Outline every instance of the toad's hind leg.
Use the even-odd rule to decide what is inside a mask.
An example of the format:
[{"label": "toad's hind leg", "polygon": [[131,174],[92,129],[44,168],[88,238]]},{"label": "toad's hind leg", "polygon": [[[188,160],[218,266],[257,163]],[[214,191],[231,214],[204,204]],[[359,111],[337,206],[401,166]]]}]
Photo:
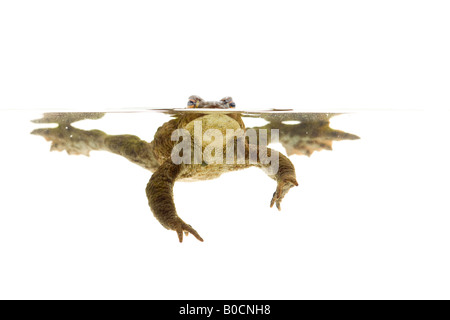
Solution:
[{"label": "toad's hind leg", "polygon": [[156,219],[167,229],[176,231],[180,242],[183,242],[183,233],[187,234],[190,233],[194,235],[199,241],[203,241],[200,235],[188,224],[183,221],[177,214],[173,198],[173,186],[183,166],[174,164],[171,160],[167,160],[152,175],[146,189],[149,205]]},{"label": "toad's hind leg", "polygon": [[153,172],[159,167],[159,163],[156,156],[154,152],[154,142],[148,143],[147,141],[143,140],[136,136],[132,135],[107,135],[104,140],[105,150],[106,150],[124,157],[130,161],[139,165]]},{"label": "toad's hind leg", "polygon": [[130,161],[139,165],[151,171],[155,171],[159,166],[153,147],[154,143],[149,143],[133,135],[109,135],[99,130],[82,130],[65,123],[61,123],[57,128],[39,128],[30,132],[35,135],[39,135],[52,142],[51,150],[65,151],[69,154],[82,154],[88,156],[91,151],[108,151],[124,157]]}]

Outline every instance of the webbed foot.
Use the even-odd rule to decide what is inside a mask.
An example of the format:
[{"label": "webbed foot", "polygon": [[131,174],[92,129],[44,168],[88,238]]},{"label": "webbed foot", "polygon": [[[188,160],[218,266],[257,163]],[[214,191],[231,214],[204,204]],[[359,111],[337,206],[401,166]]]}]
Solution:
[{"label": "webbed foot", "polygon": [[89,152],[92,150],[98,150],[102,147],[104,135],[106,134],[98,130],[93,130],[87,131],[75,128],[69,125],[60,125],[55,128],[39,128],[32,131],[30,134],[39,135],[52,142],[51,151],[65,151],[70,155],[84,155],[89,156]]},{"label": "webbed foot", "polygon": [[186,223],[182,220],[181,219],[177,219],[177,220],[170,224],[166,226],[168,229],[173,230],[177,232],[178,237],[180,244],[183,240],[183,233],[187,236],[188,236],[190,232],[195,238],[202,242],[204,242],[202,238],[194,228],[190,225]]}]

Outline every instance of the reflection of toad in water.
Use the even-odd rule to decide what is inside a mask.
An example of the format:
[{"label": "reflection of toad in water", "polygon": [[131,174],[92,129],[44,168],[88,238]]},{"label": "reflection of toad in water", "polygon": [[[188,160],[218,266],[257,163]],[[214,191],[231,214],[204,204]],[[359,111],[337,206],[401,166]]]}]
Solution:
[{"label": "reflection of toad in water", "polygon": [[[161,126],[154,135],[153,141],[149,143],[134,135],[109,135],[99,130],[82,130],[71,126],[73,122],[85,119],[99,119],[105,115],[101,113],[46,113],[42,119],[33,121],[37,123],[59,123],[58,127],[35,129],[32,134],[40,135],[52,143],[51,150],[65,151],[69,154],[79,154],[88,155],[91,150],[103,150],[118,154],[139,165],[153,172],[146,189],[149,205],[155,217],[167,229],[177,231],[180,243],[183,239],[183,235],[193,234],[198,240],[203,241],[199,234],[178,216],[173,199],[173,187],[176,180],[183,181],[203,180],[217,178],[223,173],[255,166],[260,168],[278,183],[269,206],[276,205],[279,210],[283,198],[293,186],[298,185],[293,164],[287,157],[277,151],[267,148],[267,143],[270,139],[270,129],[279,129],[279,141],[286,149],[288,154],[310,155],[312,152],[324,149],[331,150],[332,141],[339,140],[358,139],[357,136],[329,128],[329,114],[310,114],[277,112],[261,113],[249,113],[232,110],[225,112],[223,109],[233,109],[235,105],[230,96],[219,101],[206,101],[196,96],[191,96],[188,103],[188,111],[165,110],[175,117]],[[226,130],[246,130],[242,117],[262,117],[268,121],[267,126],[251,128],[259,131],[265,128],[269,134],[267,141],[261,139],[255,144],[248,139],[244,139],[244,161],[216,163],[205,162],[175,163],[171,157],[173,148],[177,143],[171,136],[176,129],[184,129],[192,133],[193,123],[201,123],[202,135],[211,128],[225,136]],[[277,168],[276,172],[270,170],[270,163],[260,155],[263,150],[266,157],[277,160]],[[226,144],[231,142],[225,139],[219,143],[223,151],[223,157],[227,155]],[[282,123],[289,120],[302,121],[295,125]],[[251,161],[252,151],[256,151],[256,161]],[[204,151],[209,146],[203,142],[200,148]],[[239,138],[233,138],[232,143],[237,144]],[[192,149],[199,147],[193,140]],[[220,109],[215,112],[208,109]],[[237,160],[237,153],[232,156]],[[208,110],[198,110],[206,107]]]}]

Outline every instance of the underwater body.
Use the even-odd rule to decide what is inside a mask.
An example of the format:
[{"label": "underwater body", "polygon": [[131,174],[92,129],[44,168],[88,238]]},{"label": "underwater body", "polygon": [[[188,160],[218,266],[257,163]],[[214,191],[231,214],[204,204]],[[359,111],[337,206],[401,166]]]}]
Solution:
[{"label": "underwater body", "polygon": [[[234,111],[235,105],[231,97],[227,97],[219,101],[205,101],[197,96],[190,96],[187,109],[181,110],[162,109],[157,111],[170,114],[173,118],[160,126],[156,132],[153,140],[148,142],[134,135],[111,135],[99,130],[83,130],[71,125],[75,122],[88,119],[93,120],[102,118],[105,113],[45,113],[42,118],[32,121],[36,123],[57,123],[57,128],[41,128],[33,130],[32,134],[43,136],[48,141],[52,141],[51,150],[65,151],[70,155],[89,155],[91,151],[107,151],[121,156],[153,173],[146,190],[149,205],[156,219],[167,229],[176,231],[181,243],[184,235],[193,234],[198,240],[204,241],[197,231],[178,216],[173,197],[173,188],[176,180],[189,181],[208,180],[217,178],[223,173],[253,167],[259,167],[271,178],[276,181],[277,186],[270,202],[270,207],[275,206],[281,211],[281,201],[292,187],[298,186],[294,165],[283,153],[268,148],[269,143],[280,142],[288,155],[303,155],[310,156],[315,152],[323,150],[331,150],[333,141],[360,139],[357,135],[330,128],[329,123],[330,118],[339,114],[331,113],[303,113],[272,110],[264,112],[256,112]],[[267,121],[264,126],[245,127],[244,118],[258,118]],[[179,147],[177,140],[182,137],[183,146]]]}]

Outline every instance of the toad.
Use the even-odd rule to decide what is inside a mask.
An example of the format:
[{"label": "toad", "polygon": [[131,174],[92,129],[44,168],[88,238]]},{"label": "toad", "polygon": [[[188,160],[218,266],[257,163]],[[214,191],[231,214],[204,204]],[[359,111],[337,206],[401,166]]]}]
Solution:
[{"label": "toad", "polygon": [[[71,126],[72,122],[84,119],[96,119],[102,117],[103,113],[59,113],[45,114],[43,119],[34,121],[40,123],[56,122],[60,125],[55,128],[44,128],[36,129],[31,133],[40,135],[52,142],[52,150],[65,151],[69,154],[81,154],[88,155],[91,150],[104,150],[120,155],[137,164],[153,172],[146,188],[146,192],[150,209],[162,226],[177,233],[179,241],[183,242],[183,235],[191,234],[200,241],[204,240],[192,226],[181,219],[177,212],[173,197],[173,189],[175,181],[192,181],[218,178],[223,173],[255,166],[260,168],[276,181],[277,186],[270,202],[270,207],[276,206],[280,210],[281,201],[291,188],[298,185],[294,167],[289,159],[277,151],[267,148],[266,144],[252,144],[245,136],[246,129],[240,114],[236,112],[222,113],[215,113],[213,109],[235,109],[235,104],[230,96],[217,101],[206,101],[197,96],[191,96],[188,101],[187,109],[213,110],[209,112],[182,113],[175,118],[165,123],[156,131],[153,141],[149,143],[133,135],[109,135],[99,130],[82,130]],[[180,131],[188,136],[189,149],[181,150],[182,157],[173,152],[175,146],[179,145],[174,137],[174,132]],[[210,144],[205,143],[205,137],[213,141],[214,157],[202,157],[205,152],[211,148]],[[226,138],[229,130],[238,133],[219,141],[218,136],[222,134]],[[195,134],[198,130],[203,141],[199,141]],[[240,158],[238,145],[242,145]],[[230,153],[230,145],[236,146]],[[201,159],[195,158],[200,154]],[[208,136],[211,130],[213,134]]]},{"label": "toad", "polygon": [[[236,105],[231,97],[224,98],[219,101],[206,101],[197,96],[190,96],[185,110],[164,110],[176,117],[158,128],[151,143],[132,135],[109,135],[99,130],[82,130],[72,126],[73,122],[86,119],[100,119],[105,113],[86,112],[70,113],[46,113],[42,119],[34,120],[35,123],[58,123],[57,128],[43,128],[35,129],[32,134],[40,135],[52,142],[51,150],[64,151],[71,155],[76,154],[89,155],[90,151],[101,150],[112,152],[121,156],[153,173],[146,187],[146,193],[151,211],[162,226],[177,233],[179,241],[183,242],[183,235],[192,234],[197,240],[204,241],[198,232],[178,216],[173,197],[173,188],[176,181],[194,181],[218,178],[222,173],[253,167],[261,168],[277,185],[270,202],[270,207],[276,206],[280,210],[282,200],[291,188],[298,185],[294,166],[288,158],[281,153],[267,147],[272,135],[280,130],[280,141],[289,155],[293,154],[310,156],[314,151],[331,150],[332,142],[336,140],[356,140],[359,136],[330,128],[329,119],[337,114],[325,113],[299,113],[271,111],[267,112],[248,112],[236,111]],[[268,123],[262,127],[245,128],[242,116],[264,118]],[[297,124],[286,124],[293,119]]]}]

